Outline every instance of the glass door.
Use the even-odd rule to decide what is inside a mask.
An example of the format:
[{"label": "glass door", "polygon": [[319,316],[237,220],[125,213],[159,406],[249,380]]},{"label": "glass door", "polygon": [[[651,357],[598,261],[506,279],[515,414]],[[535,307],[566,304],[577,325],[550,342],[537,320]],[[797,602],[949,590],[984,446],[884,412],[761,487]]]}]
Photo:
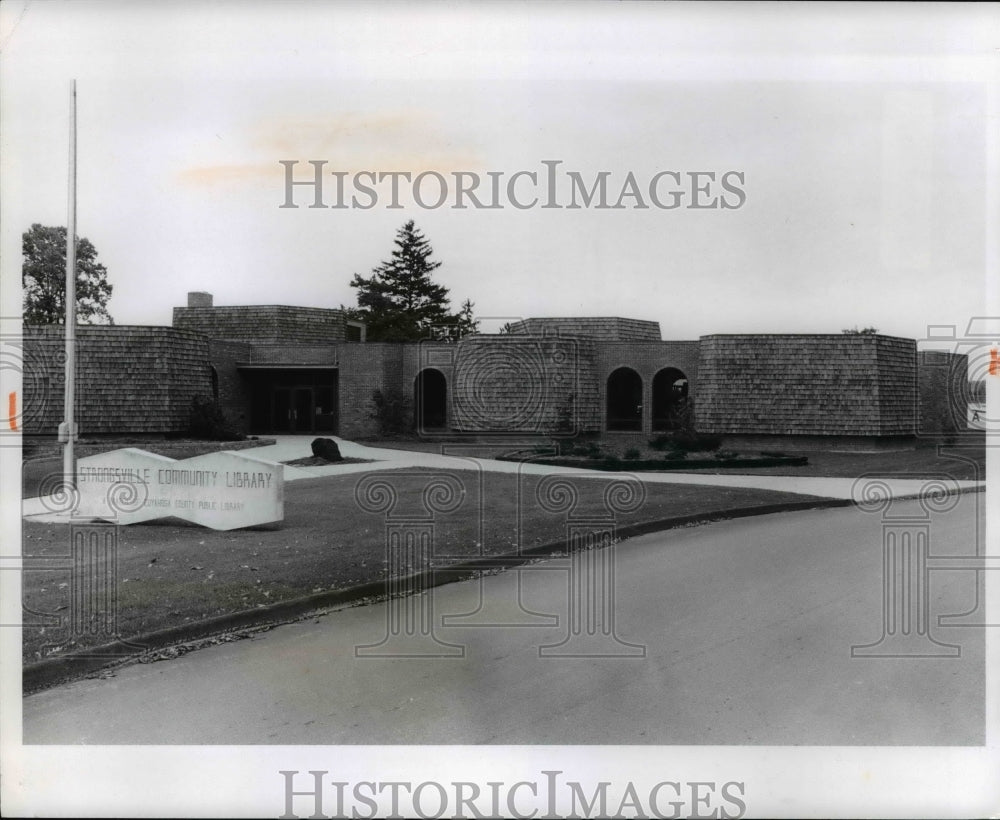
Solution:
[{"label": "glass door", "polygon": [[314,428],[313,410],[314,400],[312,387],[275,387],[273,391],[273,400],[272,427],[274,432],[291,434],[313,432]]},{"label": "glass door", "polygon": [[292,431],[296,433],[309,433],[314,431],[313,404],[313,388],[300,388],[292,389]]}]

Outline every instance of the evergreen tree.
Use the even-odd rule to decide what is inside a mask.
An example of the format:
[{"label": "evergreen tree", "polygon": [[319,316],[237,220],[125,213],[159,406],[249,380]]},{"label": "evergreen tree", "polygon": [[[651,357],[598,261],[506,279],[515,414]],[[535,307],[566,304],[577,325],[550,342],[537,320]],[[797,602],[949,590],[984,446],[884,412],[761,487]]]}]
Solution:
[{"label": "evergreen tree", "polygon": [[474,318],[474,304],[470,299],[466,299],[462,304],[461,309],[455,318],[455,336],[458,338],[478,332],[479,321]]},{"label": "evergreen tree", "polygon": [[[22,237],[23,264],[22,269],[23,301],[23,322],[30,325],[49,324],[63,324],[65,317],[66,249],[67,228],[63,227],[49,227],[36,223]],[[81,323],[114,324],[106,306],[114,288],[107,280],[107,268],[97,261],[97,250],[87,238],[77,238],[77,281],[76,285],[77,321]]]},{"label": "evergreen tree", "polygon": [[367,326],[366,336],[369,341],[417,341],[430,338],[456,338],[476,330],[478,324],[472,316],[473,303],[467,299],[458,314],[450,314],[449,289],[432,281],[431,276],[442,262],[431,259],[433,249],[411,219],[397,233],[391,259],[374,268],[370,277],[354,276],[350,285],[357,290],[357,308],[348,311],[349,316],[365,322]]}]

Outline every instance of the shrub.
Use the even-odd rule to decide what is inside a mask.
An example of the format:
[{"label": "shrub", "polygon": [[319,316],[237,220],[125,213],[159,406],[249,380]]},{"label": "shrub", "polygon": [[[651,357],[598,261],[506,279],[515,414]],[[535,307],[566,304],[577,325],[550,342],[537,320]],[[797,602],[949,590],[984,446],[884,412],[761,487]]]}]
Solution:
[{"label": "shrub", "polygon": [[664,458],[671,461],[680,460],[685,459],[687,454],[685,451],[677,449],[672,449],[666,454]]},{"label": "shrub", "polygon": [[714,451],[720,448],[722,441],[720,436],[708,434],[701,434],[690,431],[679,431],[673,435],[673,445],[677,448],[688,452],[703,451]]},{"label": "shrub", "polygon": [[378,423],[380,435],[396,435],[412,432],[413,426],[413,418],[411,402],[408,396],[399,390],[391,390],[383,391],[377,389],[373,391],[369,416]]},{"label": "shrub", "polygon": [[554,432],[564,434],[572,434],[575,430],[574,412],[575,406],[575,394],[570,393],[556,411],[556,419],[554,427]]},{"label": "shrub", "polygon": [[625,451],[623,456],[625,460],[637,460],[640,458],[641,454],[640,450],[636,448],[630,448]]},{"label": "shrub", "polygon": [[722,443],[722,438],[718,435],[698,433],[692,429],[683,429],[670,433],[663,433],[651,439],[648,443],[651,448],[659,451],[672,450],[681,450],[686,452],[707,451],[713,451],[718,450]]},{"label": "shrub", "polygon": [[662,433],[648,441],[648,446],[654,450],[663,451],[671,448],[673,443],[673,439],[671,435],[666,433]]},{"label": "shrub", "polygon": [[244,440],[245,436],[234,428],[226,417],[216,400],[200,395],[192,399],[189,424],[189,434],[194,438],[219,441],[233,441]]}]

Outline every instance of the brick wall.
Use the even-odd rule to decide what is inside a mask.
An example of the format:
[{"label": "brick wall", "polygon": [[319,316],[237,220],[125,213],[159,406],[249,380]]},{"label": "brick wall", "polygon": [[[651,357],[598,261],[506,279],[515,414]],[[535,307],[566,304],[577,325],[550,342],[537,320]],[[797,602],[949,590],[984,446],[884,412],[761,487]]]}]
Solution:
[{"label": "brick wall", "polygon": [[528,334],[532,335],[555,334],[566,336],[583,337],[611,341],[660,341],[661,337],[659,322],[639,320],[616,317],[555,317],[553,318],[531,318],[511,323],[511,333],[516,334]]},{"label": "brick wall", "polygon": [[412,420],[413,378],[416,374],[415,363],[417,359],[415,346],[396,343],[343,344],[338,348],[339,364],[340,435],[349,438],[363,438],[377,436],[380,432],[378,420],[374,417],[375,411],[373,395],[376,390],[392,394],[389,398],[397,398],[403,402],[407,416]]},{"label": "brick wall", "polygon": [[692,341],[669,341],[650,343],[610,343],[597,345],[596,367],[598,390],[596,409],[598,423],[596,430],[607,430],[606,410],[608,377],[618,368],[627,367],[635,371],[642,378],[642,431],[643,435],[652,433],[653,381],[656,374],[665,368],[674,368],[682,372],[689,380],[688,396],[697,404],[699,392],[699,343]]},{"label": "brick wall", "polygon": [[[962,429],[968,388],[966,357],[947,354],[917,354],[914,341],[884,336],[817,335],[704,336],[699,342],[611,341],[575,336],[474,336],[456,343],[250,343],[212,338],[180,328],[120,326],[82,326],[78,333],[78,418],[81,434],[180,433],[187,429],[191,398],[216,393],[224,412],[239,430],[248,430],[251,399],[248,379],[238,364],[323,365],[338,369],[340,435],[355,439],[380,433],[372,399],[376,389],[399,399],[412,420],[414,383],[418,373],[429,366],[441,371],[447,384],[449,426],[456,432],[556,433],[567,420],[572,431],[605,431],[608,376],[619,367],[631,367],[642,380],[642,435],[651,434],[654,375],[665,368],[675,368],[687,376],[699,430],[726,434],[880,436],[913,435],[919,418],[921,431]],[[25,328],[24,427],[28,434],[54,434],[62,417],[63,371],[63,328],[51,326]]]},{"label": "brick wall", "polygon": [[249,343],[235,342],[212,339],[209,343],[209,357],[211,365],[215,370],[218,390],[217,400],[226,418],[236,430],[245,434],[249,432],[250,422],[249,408],[251,399],[249,386],[237,368],[237,364],[249,362],[251,347]]},{"label": "brick wall", "polygon": [[[191,401],[195,395],[212,395],[211,371],[208,362],[208,340],[199,334],[172,328],[144,326],[82,326],[77,328],[76,419],[80,436],[134,433],[180,433],[188,429]],[[63,417],[64,371],[64,328],[60,326],[36,326],[24,328],[25,368],[24,422],[26,434],[55,434]]]},{"label": "brick wall", "polygon": [[464,339],[453,346],[452,414],[451,423],[454,429],[465,432],[540,433],[572,432],[579,424],[580,408],[592,391],[589,362],[593,344],[583,340],[551,336],[483,335]]},{"label": "brick wall", "polygon": [[446,382],[448,423],[451,431],[478,434],[494,433],[555,434],[562,432],[596,432],[605,428],[605,381],[612,370],[624,364],[638,370],[648,399],[644,429],[649,431],[653,376],[663,367],[679,368],[688,377],[692,396],[697,382],[698,342],[613,343],[603,344],[584,338],[542,336],[478,335],[455,343],[433,342],[410,344],[388,343],[345,344],[334,346],[300,345],[254,345],[244,361],[255,364],[325,364],[338,367],[340,405],[339,428],[341,436],[362,438],[379,435],[373,397],[376,390],[405,405],[408,418],[413,419],[414,382],[422,369],[433,368],[443,373]]},{"label": "brick wall", "polygon": [[214,339],[239,340],[260,343],[328,343],[346,340],[346,324],[342,310],[285,306],[269,306],[175,307],[173,311],[173,326],[202,333]]},{"label": "brick wall", "polygon": [[[888,433],[913,433],[914,419],[903,406],[908,370],[904,346],[915,356],[915,342],[877,336],[841,335],[718,335],[701,337],[695,422],[703,432],[738,434],[800,435],[878,435]],[[884,415],[879,404],[880,388],[890,409]]]},{"label": "brick wall", "polygon": [[336,366],[340,352],[344,345],[328,344],[297,344],[282,343],[278,344],[259,344],[247,345],[248,355],[243,361],[248,364],[263,365],[272,363],[290,365],[296,364],[305,365],[314,365],[318,364]]}]

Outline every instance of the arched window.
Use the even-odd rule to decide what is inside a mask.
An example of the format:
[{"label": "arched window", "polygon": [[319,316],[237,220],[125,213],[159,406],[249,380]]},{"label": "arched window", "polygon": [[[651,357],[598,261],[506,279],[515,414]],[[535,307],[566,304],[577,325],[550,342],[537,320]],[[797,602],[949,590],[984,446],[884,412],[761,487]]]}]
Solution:
[{"label": "arched window", "polygon": [[688,397],[688,380],[683,372],[675,368],[669,367],[662,369],[655,374],[652,384],[652,431],[670,431],[682,426],[683,417],[687,409]]},{"label": "arched window", "polygon": [[416,427],[418,431],[431,430],[439,430],[447,428],[447,384],[445,376],[441,371],[431,368],[426,368],[417,375],[414,386],[414,402]]},{"label": "arched window", "polygon": [[638,373],[630,368],[622,367],[612,372],[607,381],[607,430],[612,431],[642,431],[642,380]]}]

